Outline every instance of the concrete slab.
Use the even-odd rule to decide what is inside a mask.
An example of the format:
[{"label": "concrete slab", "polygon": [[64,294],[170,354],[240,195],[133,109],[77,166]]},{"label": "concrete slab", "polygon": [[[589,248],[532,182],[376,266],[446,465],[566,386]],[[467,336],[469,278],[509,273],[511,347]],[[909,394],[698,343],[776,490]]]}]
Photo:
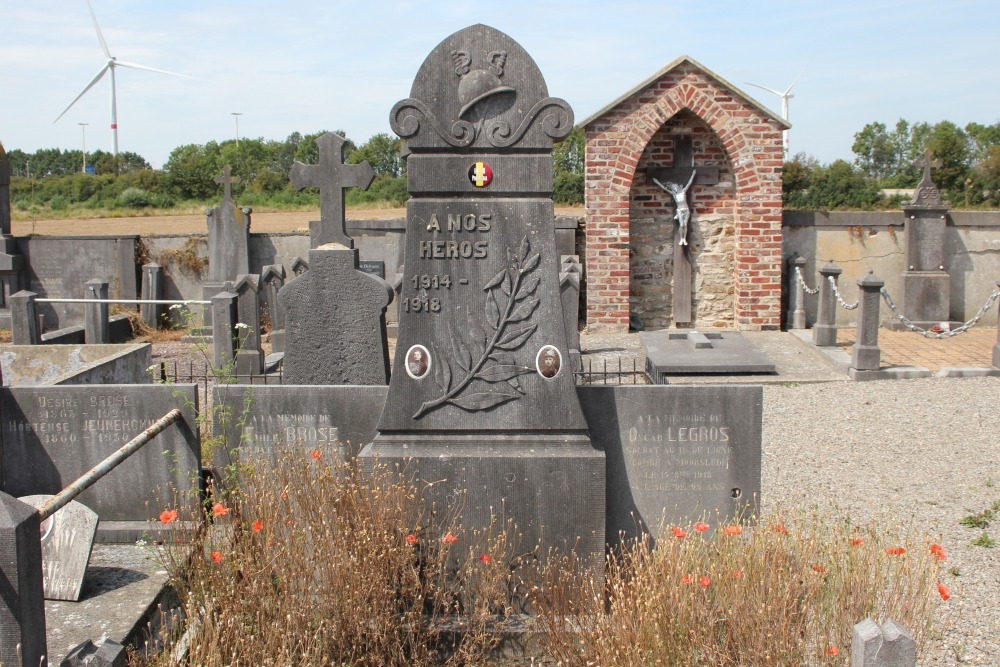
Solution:
[{"label": "concrete slab", "polygon": [[852,368],[848,369],[848,376],[855,381],[884,380],[913,379],[931,377],[932,373],[929,369],[923,367],[913,366],[897,366],[895,367],[887,367],[876,370],[858,370]]},{"label": "concrete slab", "polygon": [[666,375],[727,374],[740,373],[767,374],[776,372],[774,363],[764,354],[756,349],[741,333],[732,331],[713,332],[683,331],[640,332],[640,339],[646,348],[647,370],[654,383],[661,384],[660,378]]},{"label": "concrete slab", "polygon": [[88,640],[96,641],[105,637],[124,645],[142,645],[150,622],[158,613],[158,606],[168,609],[177,606],[167,585],[168,575],[157,558],[151,546],[95,544],[84,580],[81,598],[78,602],[46,600],[45,605],[49,664],[59,665],[74,647]]}]

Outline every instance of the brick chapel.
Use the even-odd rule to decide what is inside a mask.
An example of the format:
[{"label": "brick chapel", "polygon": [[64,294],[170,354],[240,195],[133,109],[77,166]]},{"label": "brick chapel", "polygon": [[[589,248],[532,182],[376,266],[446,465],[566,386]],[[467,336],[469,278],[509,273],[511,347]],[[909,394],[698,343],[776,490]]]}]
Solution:
[{"label": "brick chapel", "polygon": [[[690,57],[682,56],[581,123],[586,136],[585,231],[582,250],[585,258],[587,323],[589,331],[626,331],[631,323],[646,329],[679,328],[754,330],[779,330],[781,319],[782,195],[782,131],[790,126],[781,118]],[[690,212],[685,235],[675,213],[686,204]],[[670,193],[686,187],[680,199]]]}]

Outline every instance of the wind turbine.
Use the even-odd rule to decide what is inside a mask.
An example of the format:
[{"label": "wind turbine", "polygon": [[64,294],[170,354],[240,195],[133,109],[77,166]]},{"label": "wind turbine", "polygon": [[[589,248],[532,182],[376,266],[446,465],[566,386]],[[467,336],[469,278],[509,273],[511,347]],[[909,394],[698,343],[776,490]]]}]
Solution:
[{"label": "wind turbine", "polygon": [[[789,93],[801,77],[801,73],[784,92],[783,92],[745,81],[746,84],[759,88],[777,95],[781,98],[781,116],[786,121],[788,120],[789,112],[788,100],[795,96]],[[784,159],[787,160],[789,153],[789,130],[783,130],[783,149]]]},{"label": "wind turbine", "polygon": [[83,90],[56,119],[54,123],[59,121],[83,96],[101,80],[106,73],[110,72],[111,90],[111,126],[113,142],[113,155],[117,159],[118,151],[118,134],[117,113],[116,82],[115,69],[119,66],[150,71],[176,76],[187,77],[186,75],[150,67],[136,63],[126,61],[122,61],[111,55],[100,28],[90,0],[86,0],[91,15],[101,49],[107,58],[106,62],[91,81]]}]

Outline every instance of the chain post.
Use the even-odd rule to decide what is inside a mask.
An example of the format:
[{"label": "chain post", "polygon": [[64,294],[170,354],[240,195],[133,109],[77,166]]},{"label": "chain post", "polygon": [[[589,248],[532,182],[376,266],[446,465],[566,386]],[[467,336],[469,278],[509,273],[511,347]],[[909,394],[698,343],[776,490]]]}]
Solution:
[{"label": "chain post", "polygon": [[851,369],[862,371],[880,370],[880,350],[878,346],[879,314],[879,305],[881,292],[884,282],[871,271],[866,275],[856,281],[860,291],[858,303],[860,307],[859,316],[857,321],[856,340],[852,350]]},{"label": "chain post", "polygon": [[836,298],[833,288],[838,276],[842,273],[842,269],[831,261],[818,270],[821,276],[817,322],[813,328],[813,344],[818,347],[826,347],[835,346],[837,334],[836,325]]},{"label": "chain post", "polygon": [[[992,365],[995,367],[1000,368],[1000,306],[998,306],[997,329],[997,341],[993,348],[992,361]],[[1000,280],[997,281],[998,292],[1000,292]]]},{"label": "chain post", "polygon": [[790,280],[789,291],[789,311],[787,323],[788,328],[794,330],[806,329],[806,316],[804,308],[805,292],[801,276],[801,269],[806,263],[806,259],[794,253],[789,259],[790,270],[789,275]]}]

